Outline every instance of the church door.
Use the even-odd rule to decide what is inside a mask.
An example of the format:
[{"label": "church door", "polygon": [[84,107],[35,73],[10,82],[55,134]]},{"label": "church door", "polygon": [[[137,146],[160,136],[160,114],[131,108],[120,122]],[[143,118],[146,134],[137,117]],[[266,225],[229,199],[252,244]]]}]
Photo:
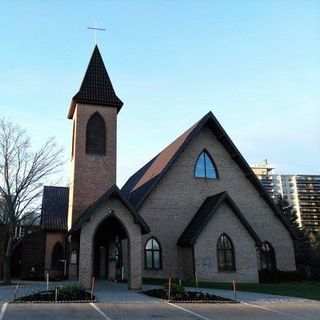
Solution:
[{"label": "church door", "polygon": [[98,228],[95,235],[94,240],[94,275],[97,279],[118,280],[122,279],[123,268],[122,263],[122,259],[121,240],[126,238],[126,232],[116,218],[110,217],[105,220]]}]

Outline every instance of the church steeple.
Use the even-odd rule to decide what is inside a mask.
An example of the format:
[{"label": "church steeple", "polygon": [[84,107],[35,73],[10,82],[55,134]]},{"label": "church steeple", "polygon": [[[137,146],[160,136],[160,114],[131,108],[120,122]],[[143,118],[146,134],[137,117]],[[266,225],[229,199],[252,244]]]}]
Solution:
[{"label": "church steeple", "polygon": [[116,107],[118,112],[119,112],[123,104],[123,103],[116,95],[109,77],[97,45],[96,44],[92,55],[81,86],[79,92],[73,97],[69,111],[68,116],[69,119],[72,119],[76,104],[80,103],[98,105],[108,107]]},{"label": "church steeple", "polygon": [[117,97],[114,90],[97,46],[95,47],[79,91],[73,98],[69,111],[68,118],[72,119],[73,125],[71,167],[71,175],[69,193],[68,227],[71,228],[73,224],[89,206],[93,203],[112,186],[116,184],[116,171],[117,131],[117,115],[123,104],[121,100]]}]

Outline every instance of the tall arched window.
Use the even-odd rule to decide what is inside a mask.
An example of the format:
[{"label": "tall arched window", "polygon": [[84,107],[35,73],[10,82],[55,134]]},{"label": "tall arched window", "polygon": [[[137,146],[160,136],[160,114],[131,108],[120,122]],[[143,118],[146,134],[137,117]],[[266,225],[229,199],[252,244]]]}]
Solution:
[{"label": "tall arched window", "polygon": [[217,245],[218,268],[219,271],[234,271],[236,270],[235,263],[234,248],[231,239],[225,234],[223,234],[218,238]]},{"label": "tall arched window", "polygon": [[96,112],[90,118],[87,124],[86,137],[86,152],[90,154],[105,154],[105,123],[103,119],[100,115],[100,114]]},{"label": "tall arched window", "polygon": [[161,257],[161,248],[159,243],[155,238],[151,238],[146,242],[145,249],[145,268],[148,269],[160,269],[162,264]]},{"label": "tall arched window", "polygon": [[216,168],[211,157],[210,156],[206,150],[202,151],[197,160],[195,166],[194,176],[198,178],[215,179],[219,178],[218,177],[217,169]]},{"label": "tall arched window", "polygon": [[264,270],[275,270],[276,268],[276,261],[275,252],[273,248],[270,243],[266,242],[265,241],[260,249],[260,255],[261,269]]},{"label": "tall arched window", "polygon": [[57,242],[54,246],[52,252],[52,257],[51,266],[52,268],[62,270],[63,268],[63,263],[60,261],[64,259],[64,250],[62,244],[59,242]]}]

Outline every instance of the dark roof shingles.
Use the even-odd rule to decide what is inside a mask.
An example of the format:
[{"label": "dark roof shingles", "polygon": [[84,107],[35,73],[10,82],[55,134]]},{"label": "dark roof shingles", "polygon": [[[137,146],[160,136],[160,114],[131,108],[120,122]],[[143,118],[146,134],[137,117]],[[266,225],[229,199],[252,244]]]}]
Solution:
[{"label": "dark roof shingles", "polygon": [[103,61],[101,55],[97,46],[95,46],[94,50],[92,55],[81,86],[79,92],[73,97],[69,111],[68,118],[71,119],[73,115],[76,103],[81,103],[101,105],[106,106],[117,107],[118,111],[122,108],[123,103],[116,95],[111,82]]},{"label": "dark roof shingles", "polygon": [[45,186],[43,192],[42,206],[41,213],[41,224],[43,229],[60,230],[67,231],[68,200],[69,202],[69,188],[65,187]]}]

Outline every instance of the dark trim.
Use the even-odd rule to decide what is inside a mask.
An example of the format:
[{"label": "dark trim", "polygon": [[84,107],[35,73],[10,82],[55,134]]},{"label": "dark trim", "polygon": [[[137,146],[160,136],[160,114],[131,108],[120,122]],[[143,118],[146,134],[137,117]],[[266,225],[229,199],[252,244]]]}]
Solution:
[{"label": "dark trim", "polygon": [[[158,270],[162,270],[162,247],[159,240],[156,237],[152,236],[150,237],[149,237],[145,243],[144,248],[144,266],[145,270],[152,270],[156,271]],[[152,264],[154,267],[154,257],[153,252],[155,251],[159,252],[159,268],[149,267],[147,267],[147,251],[152,252]],[[153,239],[157,242],[157,243],[159,246],[159,250],[147,249],[146,248],[147,243]]]},{"label": "dark trim", "polygon": [[113,185],[107,192],[103,194],[100,198],[87,208],[84,212],[76,221],[69,233],[72,233],[80,229],[85,222],[89,220],[91,216],[97,208],[108,200],[111,196],[115,196],[120,200],[133,216],[134,222],[140,225],[142,234],[149,233],[150,229],[147,224],[140,215],[131,205],[116,185]]},{"label": "dark trim", "polygon": [[[194,166],[194,178],[199,179],[214,180],[218,180],[219,178],[219,173],[217,169],[217,167],[211,155],[205,147],[200,153],[198,156]],[[215,171],[216,177],[217,178],[211,178],[206,176],[204,177],[197,177],[196,174],[196,167],[200,157],[203,153],[207,155],[210,159],[213,165]],[[206,172],[206,165],[205,167],[205,174]]]},{"label": "dark trim", "polygon": [[[197,238],[220,206],[224,201],[227,201],[231,208],[238,218],[243,225],[254,240],[256,244],[259,248],[262,244],[262,242],[259,237],[245,218],[228,193],[225,191],[207,198],[203,203],[182,234],[178,240],[177,244],[181,246],[186,246],[195,245]],[[196,230],[193,229],[195,223],[198,219],[198,215],[201,215],[201,210],[207,201],[213,200],[214,198],[216,201],[212,208],[211,207],[208,214],[201,220],[199,225],[198,225]]]}]

